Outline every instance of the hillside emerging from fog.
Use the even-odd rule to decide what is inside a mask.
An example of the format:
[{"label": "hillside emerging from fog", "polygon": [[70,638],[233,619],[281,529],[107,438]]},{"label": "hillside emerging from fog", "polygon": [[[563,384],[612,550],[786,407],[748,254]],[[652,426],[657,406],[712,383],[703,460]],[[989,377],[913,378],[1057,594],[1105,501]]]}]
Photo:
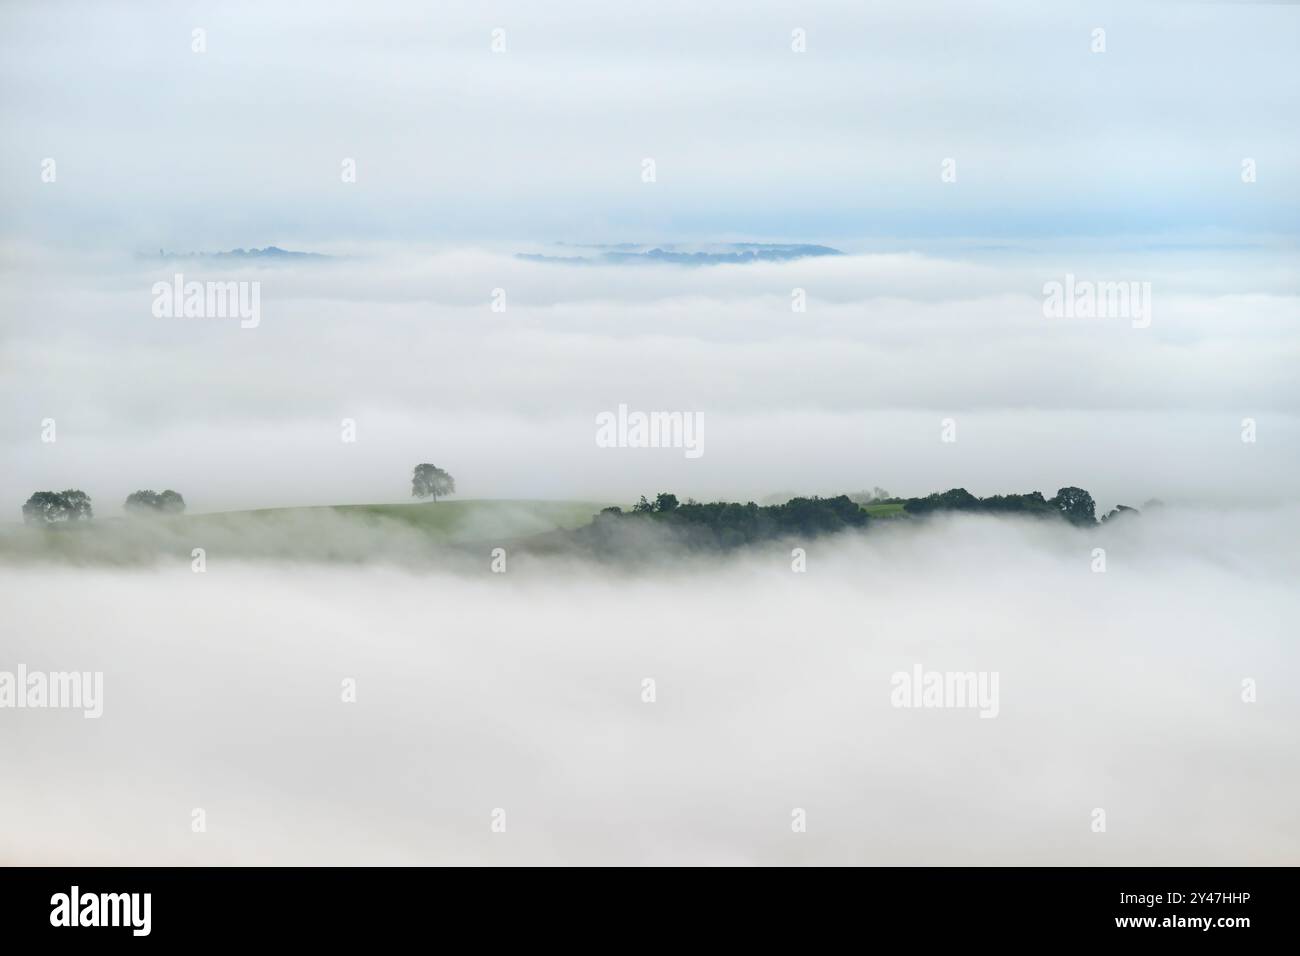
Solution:
[{"label": "hillside emerging from fog", "polygon": [[499,547],[511,553],[634,561],[677,553],[724,552],[803,542],[828,535],[865,532],[874,523],[902,525],[946,513],[1025,518],[1089,528],[1138,511],[1122,506],[1097,520],[1091,496],[1081,488],[1062,488],[1050,499],[1037,492],[979,498],[960,488],[916,498],[791,497],[779,503],[679,501],[676,495],[661,491],[652,502],[644,497],[629,509],[587,501],[474,500],[273,508],[200,514],[130,513],[125,517],[94,518],[89,515],[44,523],[37,521],[0,530],[0,561],[41,561],[126,565],[195,558],[199,552],[239,559],[358,563],[387,561],[415,565],[479,566],[485,553]]}]

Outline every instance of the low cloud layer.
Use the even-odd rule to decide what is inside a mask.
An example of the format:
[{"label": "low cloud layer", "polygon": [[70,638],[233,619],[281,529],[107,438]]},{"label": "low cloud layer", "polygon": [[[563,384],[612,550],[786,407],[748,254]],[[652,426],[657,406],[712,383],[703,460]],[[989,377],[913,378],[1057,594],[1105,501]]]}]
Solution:
[{"label": "low cloud layer", "polygon": [[[911,495],[962,484],[978,494],[1083,485],[1105,506],[1157,497],[1238,500],[1290,498],[1300,453],[1295,273],[1273,255],[1222,257],[1210,271],[1193,256],[1042,253],[936,258],[910,254],[862,254],[796,262],[691,269],[671,266],[577,267],[517,260],[508,250],[357,251],[325,264],[252,269],[214,263],[82,258],[15,246],[4,289],[1,445],[9,465],[0,477],[0,496],[14,510],[33,490],[82,487],[108,515],[138,487],[174,487],[198,510],[402,499],[414,464],[428,459],[450,470],[466,496],[628,501],[662,489],[703,498],[758,498],[777,490],[830,494],[875,485]],[[254,329],[235,318],[157,318],[151,311],[151,288],[180,271],[190,280],[260,282],[261,318]],[[689,461],[679,449],[598,448],[595,420],[624,403],[633,411],[699,413],[705,422],[704,454]],[[1124,317],[1048,318],[1042,286],[1066,277],[1151,283],[1150,327]],[[943,420],[955,422],[956,442],[940,442]],[[1256,422],[1257,442],[1241,441],[1247,418]],[[355,443],[342,441],[344,418],[355,422]],[[57,425],[57,442],[42,441],[46,419]],[[792,309],[794,290],[803,290],[806,312]]]},{"label": "low cloud layer", "polygon": [[[630,575],[580,562],[531,561],[501,574],[405,571],[385,560],[352,567],[212,560],[203,575],[180,563],[129,571],[102,568],[6,570],[6,669],[104,671],[103,716],[91,721],[74,711],[0,710],[6,772],[0,782],[0,860],[11,863],[856,863],[1295,864],[1300,848],[1293,810],[1300,793],[1295,750],[1297,656],[1290,628],[1300,610],[1294,587],[1300,513],[1163,510],[1085,533],[1061,524],[978,517],[872,528],[867,534],[806,542],[807,572],[792,574],[788,552],[687,561]],[[999,715],[891,707],[891,674],[923,669],[999,674]],[[341,702],[342,680],[356,680],[356,703]],[[206,811],[206,833],[191,832],[193,809]],[[807,833],[791,832],[794,810],[806,811]],[[1106,548],[1107,571],[1093,572],[1095,546]],[[1243,703],[1244,679],[1257,682],[1257,702]],[[644,679],[655,680],[656,702],[642,702]],[[505,833],[490,829],[496,808],[505,810]],[[1105,810],[1106,832],[1093,832],[1094,810]]]}]

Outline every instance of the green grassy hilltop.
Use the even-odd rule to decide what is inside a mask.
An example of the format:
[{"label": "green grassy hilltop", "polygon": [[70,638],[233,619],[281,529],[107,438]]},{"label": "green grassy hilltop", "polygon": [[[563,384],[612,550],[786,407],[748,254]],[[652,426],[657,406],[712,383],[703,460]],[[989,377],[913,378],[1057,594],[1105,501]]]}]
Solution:
[{"label": "green grassy hilltop", "polygon": [[165,557],[189,562],[196,547],[218,561],[234,558],[360,561],[384,557],[401,562],[418,561],[460,546],[499,545],[587,526],[603,506],[598,502],[521,500],[442,500],[438,502],[292,507],[206,513],[112,517],[39,527],[16,524],[0,528],[0,561],[52,560],[94,564],[133,564]]},{"label": "green grassy hilltop", "polygon": [[587,524],[605,504],[599,502],[491,499],[471,499],[391,504],[365,504],[276,508],[189,515],[172,519],[187,526],[187,530],[201,531],[205,526],[241,523],[254,519],[272,524],[291,524],[299,520],[332,514],[347,519],[371,520],[376,524],[396,523],[448,542],[461,542],[504,537],[515,537],[561,529],[571,529]]}]

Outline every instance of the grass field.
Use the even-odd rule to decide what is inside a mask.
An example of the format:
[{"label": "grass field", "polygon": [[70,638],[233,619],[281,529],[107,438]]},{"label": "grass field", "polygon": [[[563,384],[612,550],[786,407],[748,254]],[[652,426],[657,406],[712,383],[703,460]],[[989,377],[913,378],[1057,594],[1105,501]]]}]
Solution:
[{"label": "grass field", "polygon": [[[53,560],[92,564],[136,564],[160,559],[189,561],[196,548],[219,559],[361,561],[378,560],[415,563],[466,548],[527,545],[532,551],[563,550],[568,542],[565,532],[588,525],[606,503],[590,501],[452,499],[433,502],[305,506],[175,515],[102,517],[90,522],[39,529],[16,524],[0,527],[0,561]],[[864,505],[865,514],[876,520],[907,520],[908,516],[900,502]]]},{"label": "grass field", "polygon": [[89,522],[43,528],[28,527],[18,523],[0,527],[0,561],[53,560],[95,564],[134,564],[162,558],[188,561],[195,547],[222,558],[362,561],[384,557],[398,561],[418,560],[451,548],[506,544],[584,526],[603,507],[599,502],[461,499],[418,503],[293,507],[178,515],[102,517]]},{"label": "grass field", "polygon": [[574,528],[587,524],[605,504],[597,502],[569,501],[460,499],[396,504],[367,504],[282,508],[190,515],[180,519],[198,528],[209,522],[223,522],[253,517],[277,523],[328,512],[347,518],[374,519],[376,523],[396,522],[448,541],[465,541],[499,537],[516,537],[560,529]]}]

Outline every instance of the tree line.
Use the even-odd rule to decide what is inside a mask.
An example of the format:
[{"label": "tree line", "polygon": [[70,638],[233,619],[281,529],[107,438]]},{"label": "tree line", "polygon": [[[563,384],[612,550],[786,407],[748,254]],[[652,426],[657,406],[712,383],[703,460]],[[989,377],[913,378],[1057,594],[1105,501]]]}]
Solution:
[{"label": "tree line", "polygon": [[[760,505],[755,503],[679,501],[675,494],[661,492],[652,501],[643,496],[628,512],[617,506],[604,509],[581,535],[597,545],[617,541],[616,532],[635,526],[635,522],[651,521],[656,527],[683,532],[691,543],[731,548],[779,538],[810,537],[866,526],[871,519],[863,504],[846,494],[833,497],[794,497],[782,504]],[[1085,489],[1071,486],[1059,489],[1050,499],[1038,492],[977,497],[962,487],[915,498],[884,497],[882,488],[866,496],[871,505],[901,504],[906,514],[918,517],[941,512],[1016,514],[1063,520],[1077,527],[1097,526],[1095,501]],[[1138,514],[1138,510],[1121,504],[1101,519],[1102,524],[1124,513]]]},{"label": "tree line", "polygon": [[[1076,526],[1087,527],[1098,523],[1095,503],[1090,493],[1079,487],[1070,486],[1058,489],[1056,495],[1049,499],[1037,491],[1021,494],[993,495],[981,499],[961,487],[919,498],[879,500],[875,503],[901,503],[906,512],[913,515],[924,515],[936,512],[1015,513],[1044,517],[1059,517]],[[1137,514],[1138,510],[1125,505],[1119,505],[1102,518],[1100,522],[1111,520],[1125,512]]]},{"label": "tree line", "polygon": [[694,544],[715,546],[728,549],[784,537],[811,537],[865,526],[869,520],[868,514],[845,494],[832,498],[796,497],[782,504],[768,505],[728,502],[701,503],[690,499],[682,504],[674,494],[660,493],[652,502],[643,497],[628,513],[617,507],[605,508],[595,519],[589,536],[599,543],[628,522],[649,520],[666,529],[681,532]]},{"label": "tree line", "polygon": [[[92,497],[78,489],[67,489],[62,491],[39,491],[32,494],[22,507],[24,523],[34,525],[55,525],[93,520]],[[187,507],[181,493],[168,489],[161,492],[144,489],[131,493],[124,501],[124,510],[131,515],[182,514]],[[441,496],[455,493],[455,480],[446,470],[428,463],[421,463],[414,468],[412,479],[412,497],[431,498],[435,501]]]},{"label": "tree line", "polygon": [[[35,525],[51,525],[88,521],[93,518],[93,506],[91,496],[78,489],[69,489],[62,491],[37,491],[22,505],[22,512],[25,523]],[[128,514],[182,514],[186,507],[183,496],[174,490],[168,489],[161,492],[150,490],[139,490],[128,495],[124,502],[124,508]]]}]

